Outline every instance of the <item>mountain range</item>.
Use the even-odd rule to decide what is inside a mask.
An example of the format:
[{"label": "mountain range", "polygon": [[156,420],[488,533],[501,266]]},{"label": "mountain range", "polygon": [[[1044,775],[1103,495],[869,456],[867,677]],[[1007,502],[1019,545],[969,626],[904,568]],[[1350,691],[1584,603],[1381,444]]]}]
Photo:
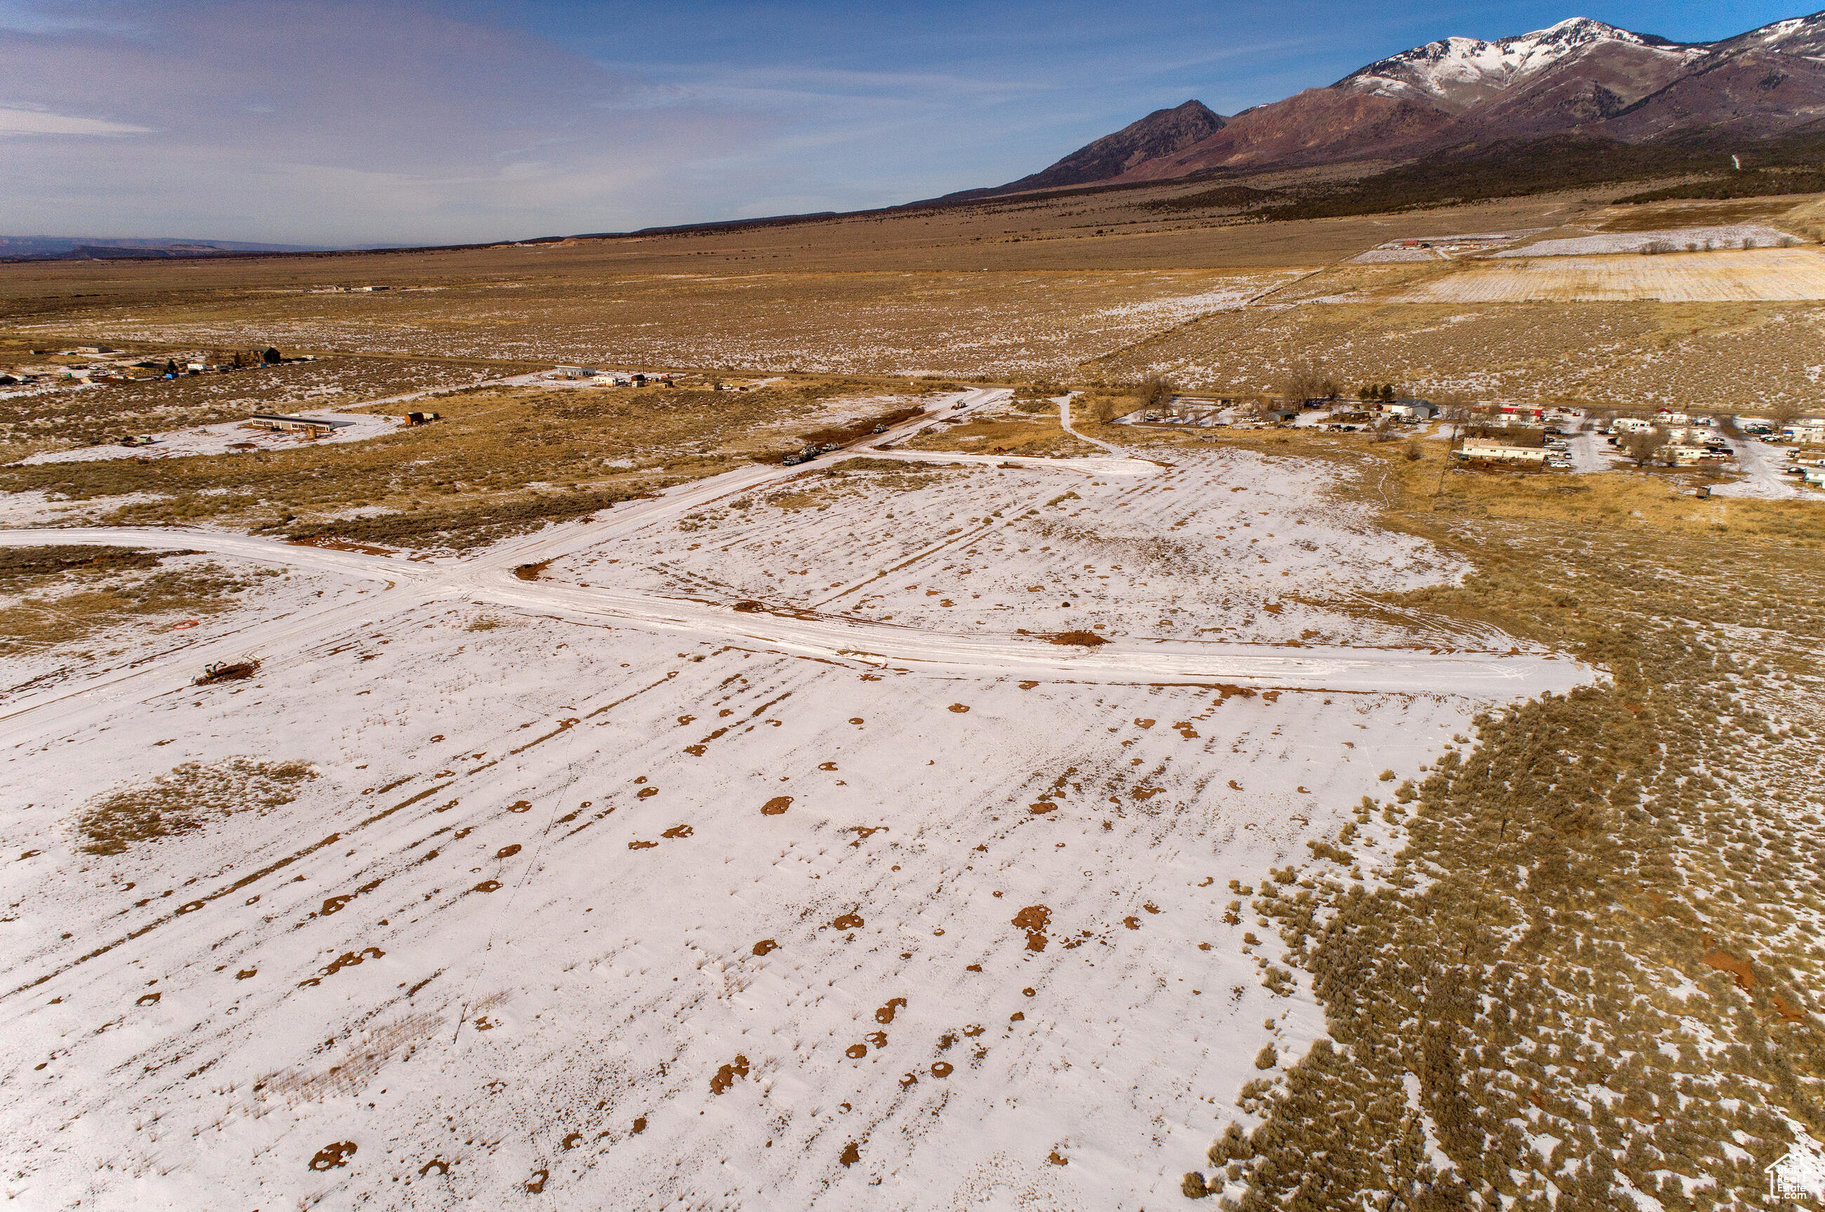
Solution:
[{"label": "mountain range", "polygon": [[253,253],[319,251],[313,246],[287,245],[213,240],[22,236],[0,236],[0,261],[154,259],[203,257]]},{"label": "mountain range", "polygon": [[1335,82],[1225,118],[1196,101],[1154,113],[1067,156],[1040,172],[983,193],[1000,195],[1077,186],[1171,180],[1217,170],[1262,170],[1354,162],[1399,162],[1570,137],[1628,145],[1687,144],[1724,148],[1782,137],[1825,133],[1825,11],[1774,23],[1715,43],[1689,44],[1627,31],[1586,17],[1569,19],[1547,29],[1491,41],[1451,37],[1381,59]]}]

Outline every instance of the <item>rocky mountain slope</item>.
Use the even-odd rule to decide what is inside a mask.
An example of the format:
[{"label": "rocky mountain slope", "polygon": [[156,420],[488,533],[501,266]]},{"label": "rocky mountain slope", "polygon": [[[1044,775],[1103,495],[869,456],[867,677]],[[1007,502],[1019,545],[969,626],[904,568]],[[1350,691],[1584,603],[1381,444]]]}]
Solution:
[{"label": "rocky mountain slope", "polygon": [[1117,177],[1145,163],[1166,158],[1196,144],[1221,130],[1225,120],[1194,99],[1175,108],[1158,110],[1115,133],[1094,141],[1046,169],[1005,187],[1011,191],[1035,190],[1091,183]]},{"label": "rocky mountain slope", "polygon": [[1626,143],[1701,142],[1724,145],[1825,131],[1825,12],[1775,23],[1713,44],[1682,44],[1579,17],[1542,30],[1492,41],[1452,37],[1396,54],[1360,69],[1325,89],[1312,89],[1224,120],[1196,102],[1149,117],[995,193],[1021,192],[1069,185],[1167,180],[1213,169],[1294,166],[1357,161],[1398,161],[1442,152],[1573,136]]}]

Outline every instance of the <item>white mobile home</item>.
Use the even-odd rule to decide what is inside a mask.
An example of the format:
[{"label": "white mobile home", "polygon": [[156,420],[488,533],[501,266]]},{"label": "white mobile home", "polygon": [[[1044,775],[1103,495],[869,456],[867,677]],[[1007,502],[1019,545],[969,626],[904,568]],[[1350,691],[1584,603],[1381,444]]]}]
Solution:
[{"label": "white mobile home", "polygon": [[1466,461],[1492,462],[1519,465],[1544,466],[1550,452],[1545,447],[1522,447],[1486,440],[1472,439],[1466,441],[1456,455]]}]

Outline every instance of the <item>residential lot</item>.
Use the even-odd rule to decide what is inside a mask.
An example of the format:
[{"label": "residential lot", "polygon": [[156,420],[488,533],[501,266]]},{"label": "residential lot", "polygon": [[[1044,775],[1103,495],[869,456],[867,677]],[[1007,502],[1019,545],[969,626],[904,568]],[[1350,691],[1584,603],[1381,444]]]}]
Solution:
[{"label": "residential lot", "polygon": [[[1816,583],[1825,530],[1807,417],[1823,411],[1814,296],[1733,294],[1802,279],[1816,248],[1488,259],[1527,242],[1692,226],[1680,217],[1567,196],[1365,219],[1248,225],[1143,207],[1141,193],[753,230],[497,249],[159,266],[8,267],[0,307],[29,348],[111,344],[145,358],[262,339],[317,361],[127,383],[53,384],[7,398],[0,530],[0,937],[13,961],[0,996],[0,1187],[21,1206],[478,1206],[1162,1209],[1201,1194],[1362,1207],[1377,1194],[1533,1207],[1575,1187],[1601,1206],[1760,1207],[1764,1168],[1810,1131],[1825,1074],[1818,1019],[1825,629]],[[235,439],[255,411],[360,418],[361,440]],[[1555,292],[1620,281],[1627,301],[1539,302]],[[1431,258],[1351,263],[1415,239]],[[1410,301],[1486,281],[1488,300]]]}]

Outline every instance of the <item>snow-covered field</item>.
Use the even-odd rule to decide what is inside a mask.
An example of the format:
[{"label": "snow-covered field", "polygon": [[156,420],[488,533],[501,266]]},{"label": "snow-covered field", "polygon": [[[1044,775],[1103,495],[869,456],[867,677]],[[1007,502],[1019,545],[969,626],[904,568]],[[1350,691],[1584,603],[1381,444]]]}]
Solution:
[{"label": "snow-covered field", "polygon": [[1825,300],[1825,253],[1815,248],[1769,249],[1654,255],[1559,256],[1525,261],[1463,263],[1450,274],[1409,287],[1392,297],[1390,302],[1473,304],[1543,302],[1736,302]]},{"label": "snow-covered field", "polygon": [[1716,226],[1701,226],[1634,232],[1601,232],[1586,236],[1545,240],[1491,254],[1495,258],[1525,258],[1685,251],[1690,252],[1738,249],[1747,250],[1786,247],[1802,242],[1794,234],[1754,223]]},{"label": "snow-covered field", "polygon": [[805,477],[787,494],[738,496],[682,518],[669,517],[555,565],[547,575],[584,584],[626,584],[661,593],[754,600],[795,609],[837,612],[915,628],[1050,632],[1090,629],[1116,636],[1207,637],[1258,642],[1405,643],[1412,639],[1313,603],[1374,591],[1398,591],[1457,574],[1459,566],[1428,545],[1378,530],[1362,508],[1341,506],[1326,489],[1332,469],[1229,450],[1175,453],[1176,465],[1151,476],[1061,476],[1057,470],[979,465],[928,472],[922,483],[888,472]]},{"label": "snow-covered field", "polygon": [[374,414],[309,411],[290,415],[344,423],[323,437],[312,437],[294,432],[271,429],[262,424],[243,421],[210,425],[156,435],[153,444],[140,446],[102,445],[39,453],[21,461],[25,464],[67,463],[123,458],[163,458],[238,453],[289,448],[303,443],[330,444],[365,440],[398,430],[402,423],[400,417]]},{"label": "snow-covered field", "polygon": [[[1217,452],[1147,476],[1024,467],[859,472],[752,467],[457,561],[412,561],[224,535],[165,535],[229,559],[287,565],[249,629],[0,704],[8,761],[0,771],[9,980],[0,991],[5,1191],[23,1206],[495,1206],[537,1192],[570,1207],[1133,1208],[1165,1206],[1224,1118],[1265,1042],[1290,1064],[1322,1026],[1307,992],[1262,984],[1281,947],[1235,892],[1295,859],[1440,751],[1485,704],[1586,680],[1579,667],[1421,620],[1357,633],[1383,649],[1284,647],[1309,630],[1333,638],[1351,594],[1449,578],[1451,561],[1338,505],[1317,468]],[[292,802],[234,814],[108,855],[85,852],[74,822],[108,795],[193,763],[215,769],[236,758],[314,766]],[[202,660],[238,652],[264,661],[251,680],[190,686]],[[1031,634],[1101,624],[1111,644],[1084,654]]]}]

